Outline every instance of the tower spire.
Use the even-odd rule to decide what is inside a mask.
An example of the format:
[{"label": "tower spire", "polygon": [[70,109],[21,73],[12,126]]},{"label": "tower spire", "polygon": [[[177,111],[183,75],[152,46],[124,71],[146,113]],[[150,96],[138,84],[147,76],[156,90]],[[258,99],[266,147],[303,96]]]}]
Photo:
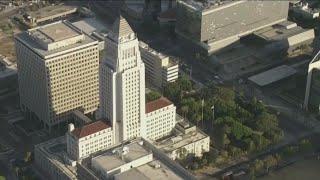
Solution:
[{"label": "tower spire", "polygon": [[131,34],[135,34],[134,33],[131,27],[125,18],[120,14],[118,18],[115,21],[112,26],[111,32],[112,38],[113,39],[117,41],[122,37],[126,37]]}]

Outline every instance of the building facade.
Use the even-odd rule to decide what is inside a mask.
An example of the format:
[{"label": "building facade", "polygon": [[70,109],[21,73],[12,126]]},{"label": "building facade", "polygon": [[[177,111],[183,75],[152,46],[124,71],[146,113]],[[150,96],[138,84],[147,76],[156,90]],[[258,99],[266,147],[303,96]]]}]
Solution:
[{"label": "building facade", "polygon": [[114,23],[111,31],[106,39],[106,59],[101,63],[100,88],[100,108],[101,116],[111,121],[113,127],[115,132],[116,142],[119,142],[137,137],[145,136],[145,123],[144,119],[145,113],[145,73],[144,64],[141,59],[140,55],[138,39],[128,23],[121,15]]},{"label": "building facade", "polygon": [[152,140],[156,140],[169,135],[171,134],[174,127],[176,123],[176,108],[172,102],[171,102],[167,99],[163,97],[160,98],[160,99],[149,102],[146,105],[146,135],[147,139]]},{"label": "building facade", "polygon": [[96,122],[89,124],[83,126],[79,128],[74,128],[74,124],[69,124],[68,131],[66,135],[67,149],[67,151],[70,157],[77,161],[84,158],[89,156],[94,153],[99,151],[104,150],[114,145],[114,140],[112,127],[106,124],[105,122],[101,121],[96,121]]},{"label": "building facade", "polygon": [[149,84],[157,88],[163,88],[167,83],[174,82],[178,79],[179,70],[179,66],[177,62],[176,62],[171,58],[170,57],[158,52],[151,48],[146,44],[140,41],[139,44],[142,59],[145,64],[146,78],[146,82],[151,83]]},{"label": "building facade", "polygon": [[160,149],[162,151],[167,154],[167,156],[173,160],[183,158],[187,156],[185,155],[191,154],[197,157],[201,157],[202,156],[204,152],[209,152],[210,148],[210,137],[198,129],[197,130],[196,126],[192,125],[186,121],[182,121],[177,123],[174,129],[172,134],[166,138],[159,141],[153,142],[156,148]]},{"label": "building facade", "polygon": [[177,34],[198,44],[204,48],[208,53],[212,53],[233,43],[239,40],[240,37],[251,33],[264,27],[270,26],[287,19],[289,5],[289,1],[249,1],[245,0],[237,1],[213,1],[205,0],[201,2],[194,0],[178,0],[177,9],[177,17],[176,28],[175,30]]},{"label": "building facade", "polygon": [[86,114],[94,112],[98,108],[99,102],[98,74],[99,64],[99,57],[98,42],[85,34],[66,21],[60,21],[51,24],[32,29],[17,35],[15,39],[16,52],[17,56],[19,89],[21,109],[25,112],[28,118],[33,119],[38,119],[46,125],[50,130],[52,126],[70,119],[70,114],[73,110],[77,109]]},{"label": "building facade", "polygon": [[42,143],[35,146],[34,154],[35,164],[35,165],[40,172],[44,172],[43,173],[44,176],[50,179],[69,180],[77,180],[76,164],[74,163],[70,163],[69,159],[67,158],[67,154],[64,150],[66,146],[66,139],[63,135],[63,137],[59,137]]}]

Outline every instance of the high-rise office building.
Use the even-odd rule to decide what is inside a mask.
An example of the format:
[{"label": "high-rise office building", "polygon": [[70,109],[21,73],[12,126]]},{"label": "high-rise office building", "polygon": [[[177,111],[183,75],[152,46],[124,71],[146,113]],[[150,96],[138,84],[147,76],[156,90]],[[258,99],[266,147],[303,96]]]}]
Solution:
[{"label": "high-rise office building", "polygon": [[287,19],[289,5],[289,1],[250,1],[246,0],[234,1],[206,0],[198,1],[200,0],[178,0],[177,9],[177,20],[175,30],[177,34],[198,44],[205,49],[208,53],[212,53],[227,46],[228,46],[237,41],[242,37],[262,28],[276,24]]},{"label": "high-rise office building", "polygon": [[44,123],[50,130],[52,126],[69,119],[71,112],[76,109],[82,111],[84,114],[93,112],[98,108],[99,100],[98,75],[99,63],[99,57],[98,42],[85,34],[71,24],[66,21],[61,21],[38,27],[27,31],[17,35],[15,39],[17,59],[19,84],[20,100],[21,108],[30,119],[38,119]]},{"label": "high-rise office building", "polygon": [[106,50],[106,59],[101,63],[100,86],[100,108],[101,116],[110,120],[115,133],[115,142],[119,142],[137,137],[145,137],[145,123],[144,119],[145,113],[145,68],[140,56],[139,45],[138,39],[128,23],[121,15],[114,23],[111,31],[108,35],[105,46]]}]

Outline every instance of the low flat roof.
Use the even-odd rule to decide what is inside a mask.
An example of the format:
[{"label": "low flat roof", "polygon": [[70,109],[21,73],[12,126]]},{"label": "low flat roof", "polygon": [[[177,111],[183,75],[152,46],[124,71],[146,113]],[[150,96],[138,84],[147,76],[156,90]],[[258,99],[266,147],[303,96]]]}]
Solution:
[{"label": "low flat roof", "polygon": [[88,34],[92,34],[94,32],[102,33],[106,33],[111,29],[105,25],[101,22],[95,18],[85,18],[83,19],[72,23],[74,26]]},{"label": "low flat roof", "polygon": [[[40,56],[44,57],[49,56],[53,56],[56,54],[63,54],[64,51],[70,50],[76,48],[84,47],[95,44],[98,45],[98,41],[85,34],[76,31],[77,28],[67,21],[59,21],[53,23],[28,30],[16,35],[15,38],[20,42],[36,53]],[[46,44],[54,43],[52,42],[57,41],[62,41],[75,36],[84,36],[82,40],[72,44],[65,46],[60,47],[56,49],[47,50],[38,42],[40,41]]]},{"label": "low flat roof", "polygon": [[[68,26],[64,23],[57,23],[47,26],[43,26],[35,30],[36,31],[31,31],[32,33],[34,32],[34,35],[35,37],[40,38],[47,38],[52,41],[54,42],[63,40],[68,39],[79,35],[82,34],[78,32]],[[37,33],[35,33],[36,32],[40,33],[44,36],[39,37]]]},{"label": "low flat roof", "polygon": [[[99,156],[93,158],[92,161],[96,162],[101,168],[107,171],[109,171],[119,167],[127,163],[151,154],[153,153],[149,151],[142,145],[138,144],[138,142],[133,142],[133,143],[125,145],[122,148],[122,145],[116,147],[108,150],[103,154]],[[124,147],[128,148],[128,152],[124,154],[119,154],[119,152],[121,153],[122,152]]]},{"label": "low flat roof", "polygon": [[303,29],[302,27],[293,25],[296,24],[289,21],[283,21],[283,22],[276,24],[277,25],[267,27],[259,30],[253,33],[254,35],[263,39],[267,41],[276,41],[286,39],[290,37],[294,36],[307,31],[311,30],[313,29]]},{"label": "low flat roof", "polygon": [[57,5],[53,6],[49,6],[42,8],[41,8],[36,11],[28,11],[27,14],[31,16],[33,18],[40,19],[45,17],[49,17],[54,15],[62,13],[66,13],[66,12],[70,11],[70,13],[72,13],[76,11],[76,7],[63,5]]},{"label": "low flat roof", "polygon": [[138,170],[136,169],[138,168],[133,168],[135,169],[132,169],[128,171],[126,171],[122,173],[115,175],[114,179],[117,180],[129,180],[127,179],[134,180],[148,180],[150,179],[146,177],[143,173]]},{"label": "low flat roof", "polygon": [[[182,180],[175,172],[168,168],[168,167],[158,160],[156,160],[147,164],[137,167],[137,171],[138,170],[144,174],[144,175],[150,179],[155,180],[161,180],[165,179],[176,180]],[[160,165],[160,167],[155,167],[156,165]]]},{"label": "low flat roof", "polygon": [[288,77],[291,76],[297,72],[295,69],[289,66],[285,65],[282,65],[277,67],[261,73],[252,76],[248,78],[249,80],[260,86],[264,86],[275,82]]},{"label": "low flat roof", "polygon": [[173,134],[170,136],[160,140],[153,143],[157,148],[165,152],[166,153],[171,152],[175,150],[185,146],[192,143],[196,142],[200,140],[208,137],[208,135],[207,135],[198,129],[194,129],[196,130],[186,134],[181,133],[176,135]]},{"label": "low flat roof", "polygon": [[125,172],[115,175],[115,180],[128,180],[126,179],[135,180],[161,180],[165,179],[176,180],[182,180],[175,172],[168,168],[168,167],[158,160],[156,160],[151,162],[135,168]]}]

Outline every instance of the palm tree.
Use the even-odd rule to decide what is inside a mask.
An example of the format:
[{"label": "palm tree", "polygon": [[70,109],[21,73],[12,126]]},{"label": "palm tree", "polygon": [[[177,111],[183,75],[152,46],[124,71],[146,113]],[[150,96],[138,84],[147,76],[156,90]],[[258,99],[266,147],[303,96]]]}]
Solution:
[{"label": "palm tree", "polygon": [[181,111],[185,119],[186,117],[186,115],[189,111],[189,107],[185,105],[186,106],[182,106],[181,109]]}]

